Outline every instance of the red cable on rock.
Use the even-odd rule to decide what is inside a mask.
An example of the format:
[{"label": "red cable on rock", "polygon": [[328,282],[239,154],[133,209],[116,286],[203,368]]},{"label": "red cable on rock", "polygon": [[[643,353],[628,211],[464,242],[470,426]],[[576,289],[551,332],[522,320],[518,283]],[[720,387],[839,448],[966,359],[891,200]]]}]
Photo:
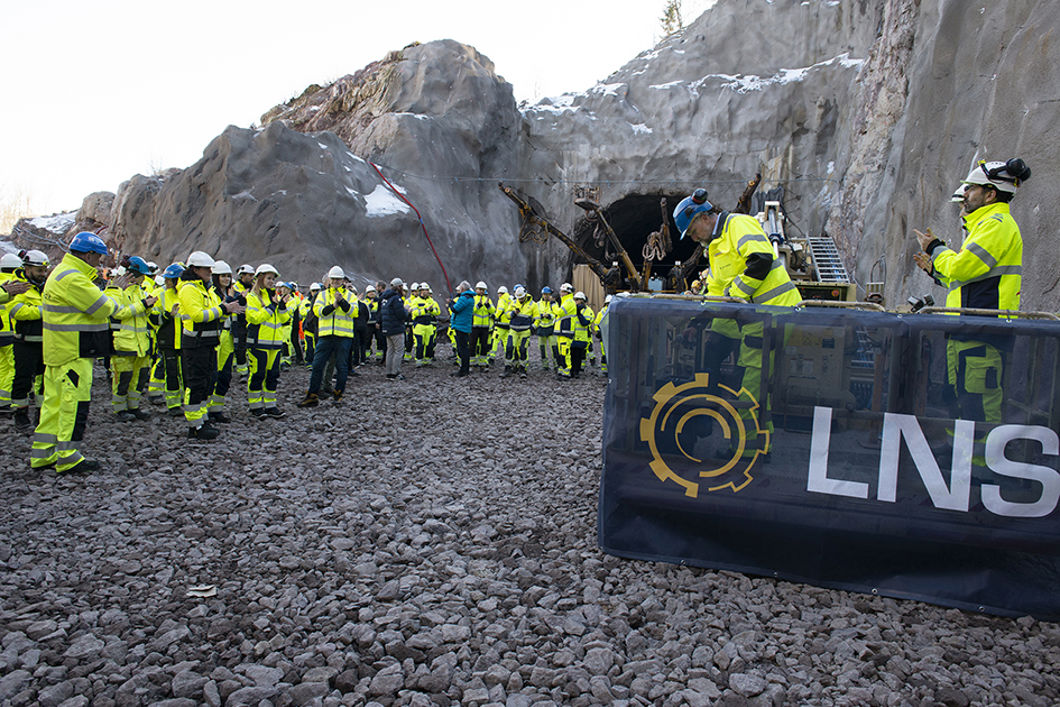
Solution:
[{"label": "red cable on rock", "polygon": [[452,288],[445,268],[430,238],[421,215],[414,205],[385,177],[378,166],[374,162],[367,162],[373,167],[387,186],[416,213],[422,230],[441,269],[446,283],[446,292],[452,294]]}]

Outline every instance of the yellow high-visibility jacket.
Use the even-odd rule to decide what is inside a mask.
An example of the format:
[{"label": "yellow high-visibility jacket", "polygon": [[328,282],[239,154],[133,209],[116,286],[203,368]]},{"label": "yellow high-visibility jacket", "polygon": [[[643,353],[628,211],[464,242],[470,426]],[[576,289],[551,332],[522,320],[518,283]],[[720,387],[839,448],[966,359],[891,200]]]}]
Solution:
[{"label": "yellow high-visibility jacket", "polygon": [[79,358],[93,358],[106,355],[109,349],[109,319],[121,306],[105,294],[93,283],[98,274],[96,269],[72,253],[68,253],[47,278],[42,296],[43,360],[46,366],[61,366]]},{"label": "yellow high-visibility jacket", "polygon": [[[750,216],[723,212],[718,217],[715,237],[705,247],[710,267],[707,284],[707,295],[736,297],[757,304],[779,306],[793,306],[798,304],[802,298],[779,258],[774,257],[773,247],[757,219]],[[767,270],[759,272],[753,267],[749,272],[748,261],[754,254],[760,254],[760,262],[770,262]]]},{"label": "yellow high-visibility jacket", "polygon": [[[354,338],[354,320],[358,312],[357,300],[348,294],[344,288],[337,288],[329,287],[318,293],[312,306],[317,319],[317,335],[321,337],[326,336],[335,336],[349,338]],[[345,309],[337,304],[340,294],[347,304]]]},{"label": "yellow high-visibility jacket", "polygon": [[218,345],[223,322],[222,317],[223,312],[220,297],[214,289],[205,285],[201,279],[181,280],[178,286],[179,315],[181,324],[181,333],[177,348],[195,348]]},{"label": "yellow high-visibility jacket", "polygon": [[247,305],[246,313],[247,329],[247,348],[270,349],[281,349],[289,337],[289,324],[293,313],[287,309],[288,303],[281,302],[277,303],[272,301],[274,290],[262,289],[256,295],[253,291],[246,293]]},{"label": "yellow high-visibility jacket", "polygon": [[147,356],[151,349],[149,324],[148,319],[150,312],[145,300],[146,294],[139,284],[131,284],[123,289],[111,285],[106,288],[105,293],[121,306],[111,318],[111,327],[113,347],[112,354],[122,356]]}]

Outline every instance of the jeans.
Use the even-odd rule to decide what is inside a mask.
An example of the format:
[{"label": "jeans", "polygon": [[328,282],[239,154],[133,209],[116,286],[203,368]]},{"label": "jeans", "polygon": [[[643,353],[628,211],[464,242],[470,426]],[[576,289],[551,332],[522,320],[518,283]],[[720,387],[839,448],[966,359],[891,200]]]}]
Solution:
[{"label": "jeans", "polygon": [[348,375],[348,364],[350,348],[354,340],[350,337],[328,336],[317,337],[308,394],[316,394],[320,389],[325,369],[329,360],[334,355],[334,363],[337,375],[336,392],[343,392],[345,387]]}]

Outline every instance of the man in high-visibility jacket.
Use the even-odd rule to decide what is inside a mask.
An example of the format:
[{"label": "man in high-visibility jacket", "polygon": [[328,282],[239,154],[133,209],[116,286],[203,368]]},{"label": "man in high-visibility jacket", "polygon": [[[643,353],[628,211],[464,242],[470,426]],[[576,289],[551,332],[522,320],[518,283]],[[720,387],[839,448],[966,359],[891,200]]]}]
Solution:
[{"label": "man in high-visibility jacket", "polygon": [[[13,336],[9,316],[12,295],[7,295],[0,307],[0,414],[11,414],[11,389],[15,373],[13,346]],[[13,253],[5,253],[0,259],[0,285],[6,285],[17,282],[16,271],[23,266],[22,258]]]},{"label": "man in high-visibility jacket", "polygon": [[550,370],[549,357],[553,358],[553,364],[558,367],[559,361],[557,338],[555,332],[558,308],[553,299],[553,293],[551,287],[545,286],[541,292],[541,298],[537,303],[537,310],[534,323],[534,328],[538,340],[540,356],[540,363],[542,370]]},{"label": "man in high-visibility jacket", "polygon": [[[980,161],[963,182],[966,186],[963,195],[963,221],[967,234],[958,252],[950,249],[928,229],[924,232],[914,231],[924,252],[917,257],[917,262],[942,286],[947,288],[946,307],[998,310],[1018,310],[1020,305],[1023,242],[1019,228],[1010,213],[1009,204],[1021,184],[1030,177],[1030,169],[1019,158],[1001,162]],[[956,398],[958,416],[963,419],[999,423],[1002,419],[1004,359],[1004,342],[986,340],[982,337],[954,335],[947,338],[948,381]]]},{"label": "man in high-visibility jacket", "polygon": [[490,346],[490,361],[499,356],[503,356],[506,350],[508,340],[509,330],[507,324],[502,321],[501,313],[506,310],[511,300],[511,296],[505,286],[498,287],[498,296],[496,304],[496,319],[495,326],[492,333],[492,340]]},{"label": "man in high-visibility jacket", "polygon": [[580,291],[573,294],[574,308],[574,313],[571,319],[573,335],[571,341],[570,356],[570,378],[576,378],[580,376],[583,363],[585,362],[592,335],[591,333],[594,320],[594,314],[591,307],[587,303],[587,296]]},{"label": "man in high-visibility jacket", "polygon": [[471,333],[469,341],[471,365],[477,368],[488,368],[490,361],[489,355],[490,349],[490,337],[496,316],[496,307],[489,298],[487,284],[483,281],[479,281],[475,287],[474,304]]},{"label": "man in high-visibility jacket", "polygon": [[123,421],[150,419],[150,415],[140,408],[141,396],[141,377],[148,375],[149,357],[151,346],[148,316],[158,298],[146,294],[140,285],[149,270],[146,260],[134,255],[130,260],[125,275],[112,280],[104,292],[120,306],[111,319],[112,345],[111,358],[112,407],[118,418]]},{"label": "man in high-visibility jacket", "polygon": [[505,309],[501,312],[499,321],[507,325],[509,330],[508,340],[505,351],[506,356],[504,372],[500,376],[505,377],[518,372],[524,379],[527,375],[526,366],[527,362],[530,331],[537,313],[537,304],[522,285],[516,285],[513,289],[513,297],[509,300]]},{"label": "man in high-visibility jacket", "polygon": [[429,285],[425,282],[420,284],[419,296],[411,299],[413,333],[415,345],[415,358],[417,367],[426,366],[432,362],[437,333],[436,323],[441,311],[437,302],[433,299]]},{"label": "man in high-visibility jacket", "polygon": [[184,415],[189,428],[188,437],[202,440],[214,440],[219,434],[219,430],[208,422],[208,401],[214,390],[217,373],[217,354],[224,313],[242,314],[246,309],[237,301],[223,303],[212,285],[212,268],[216,261],[203,251],[194,251],[189,257],[178,288],[179,315],[181,324],[179,342],[184,389]]},{"label": "man in high-visibility jacket", "polygon": [[109,251],[101,238],[90,232],[81,232],[74,237],[69,246],[70,251],[48,277],[44,287],[42,309],[44,377],[44,395],[39,422],[33,436],[30,464],[35,470],[54,466],[60,474],[95,471],[101,467],[97,461],[83,457],[79,449],[88,417],[94,359],[109,350],[109,317],[119,310],[119,305],[103,293],[95,283],[99,261]]},{"label": "man in high-visibility jacket", "polygon": [[313,311],[317,321],[317,335],[310,383],[305,398],[298,403],[298,407],[313,407],[319,403],[319,395],[329,360],[333,360],[337,378],[333,394],[336,401],[342,399],[349,372],[348,365],[354,338],[354,317],[357,312],[354,304],[348,300],[344,283],[345,273],[340,266],[334,265],[328,273],[327,288],[319,293],[314,300]]},{"label": "man in high-visibility jacket", "polygon": [[[702,246],[708,258],[709,270],[706,295],[734,297],[757,305],[787,307],[796,306],[802,298],[780,259],[775,257],[773,247],[758,221],[754,217],[722,211],[708,202],[706,189],[699,189],[678,204],[673,215],[682,239],[687,236]],[[715,320],[720,334],[731,338],[740,337],[737,365],[742,371],[742,385],[759,404],[760,416],[765,418],[765,431],[772,430],[767,391],[763,391],[764,372],[773,364],[773,353],[766,354],[764,346],[765,327],[763,321],[753,321],[728,331],[729,320]],[[752,432],[757,427],[750,423],[751,410],[741,408],[741,416],[747,418],[748,440],[754,443]],[[746,444],[746,455],[754,454],[758,444]]]},{"label": "man in high-visibility jacket", "polygon": [[185,267],[179,263],[173,263],[163,271],[163,285],[160,292],[160,299],[156,304],[151,315],[156,331],[157,356],[153,368],[149,385],[149,394],[162,395],[164,390],[164,401],[170,416],[183,416],[183,386],[180,365],[180,349],[179,342],[181,327],[179,312],[178,286]]},{"label": "man in high-visibility jacket", "polygon": [[14,281],[27,283],[30,288],[11,299],[8,313],[14,336],[13,348],[15,369],[11,390],[11,404],[15,427],[21,431],[29,431],[33,425],[29,413],[29,394],[35,392],[38,402],[43,399],[43,380],[44,366],[42,356],[43,335],[42,320],[42,291],[48,272],[49,260],[46,254],[38,250],[30,250],[24,256],[22,269],[16,271]]},{"label": "man in high-visibility jacket", "polygon": [[574,320],[577,308],[575,303],[573,286],[569,283],[563,283],[560,287],[560,298],[558,305],[556,323],[557,349],[559,357],[557,376],[562,379],[570,379],[572,367],[571,352],[574,336]]}]

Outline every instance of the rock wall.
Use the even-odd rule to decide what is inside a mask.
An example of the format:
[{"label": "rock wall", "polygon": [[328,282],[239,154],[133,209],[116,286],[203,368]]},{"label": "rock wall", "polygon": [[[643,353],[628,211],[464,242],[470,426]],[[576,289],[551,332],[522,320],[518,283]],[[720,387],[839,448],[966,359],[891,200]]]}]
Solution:
[{"label": "rock wall", "polygon": [[[519,106],[490,61],[472,48],[448,39],[407,47],[327,86],[310,86],[303,94],[263,114],[263,129],[229,128],[207,148],[201,161],[175,174],[131,179],[118,190],[108,225],[127,250],[137,250],[162,263],[201,247],[233,261],[273,261],[290,278],[312,280],[335,261],[368,280],[395,275],[444,284],[415,214],[389,192],[370,163],[376,163],[417,207],[452,278],[554,286],[569,276],[572,257],[559,243],[518,243],[518,211],[496,188],[501,180],[515,187],[598,258],[609,257],[573,197],[588,195],[599,201],[636,260],[645,236],[660,226],[659,198],[674,200],[703,185],[721,205],[733,204],[748,177],[761,170],[764,188],[783,187],[792,231],[832,233],[861,284],[885,272],[890,303],[930,289],[930,282],[912,266],[913,228],[931,225],[940,236],[959,237],[949,196],[976,158],[1023,157],[1036,173],[1012,204],[1029,252],[1024,294],[1027,308],[1060,307],[1054,250],[1043,247],[1058,208],[1050,169],[1060,155],[1051,125],[1059,98],[1055,33],[1060,7],[1044,0],[977,3],[966,0],[721,0],[689,26],[641,54],[589,90]],[[691,252],[680,243],[670,260]]]}]

